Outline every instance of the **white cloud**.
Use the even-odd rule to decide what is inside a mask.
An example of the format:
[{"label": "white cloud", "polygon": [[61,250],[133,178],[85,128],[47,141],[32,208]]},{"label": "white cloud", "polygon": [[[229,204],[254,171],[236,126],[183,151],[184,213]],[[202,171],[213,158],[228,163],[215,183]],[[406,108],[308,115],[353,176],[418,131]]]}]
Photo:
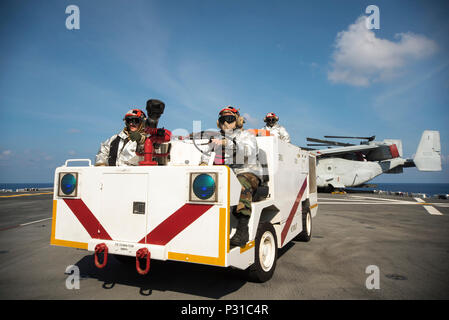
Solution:
[{"label": "white cloud", "polygon": [[392,41],[376,37],[374,31],[367,29],[365,23],[366,16],[362,16],[357,19],[355,23],[349,26],[347,30],[342,31],[337,34],[335,45],[335,49],[332,55],[331,69],[328,73],[328,79],[335,83],[344,83],[356,86],[368,86],[373,82],[382,81],[393,78],[403,71],[413,60],[422,59],[431,55],[436,52],[437,46],[435,42],[429,39],[424,36],[411,33],[399,33],[395,35],[396,41]]}]

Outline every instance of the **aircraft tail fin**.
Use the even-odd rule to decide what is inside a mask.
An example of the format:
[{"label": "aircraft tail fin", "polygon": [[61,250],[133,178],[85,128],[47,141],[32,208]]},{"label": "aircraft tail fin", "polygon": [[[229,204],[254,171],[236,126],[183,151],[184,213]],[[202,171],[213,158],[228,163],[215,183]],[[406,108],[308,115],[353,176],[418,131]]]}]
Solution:
[{"label": "aircraft tail fin", "polygon": [[423,133],[415,155],[413,161],[418,170],[423,171],[442,171],[441,160],[441,154],[440,135],[439,131],[425,130]]}]

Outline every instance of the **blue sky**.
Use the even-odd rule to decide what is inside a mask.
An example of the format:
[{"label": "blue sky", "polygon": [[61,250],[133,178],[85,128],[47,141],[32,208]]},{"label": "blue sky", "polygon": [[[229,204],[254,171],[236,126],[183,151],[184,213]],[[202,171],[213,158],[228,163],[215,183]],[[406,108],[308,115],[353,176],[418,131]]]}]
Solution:
[{"label": "blue sky", "polygon": [[[159,124],[171,130],[182,128],[191,131],[193,120],[201,120],[204,129],[214,128],[219,108],[229,104],[239,107],[247,119],[247,127],[262,127],[264,114],[275,111],[291,135],[293,144],[306,146],[306,137],[322,137],[326,135],[376,135],[378,139],[402,139],[404,156],[410,157],[414,154],[423,129],[440,130],[444,171],[429,173],[410,168],[400,175],[382,175],[372,182],[449,182],[449,6],[447,2],[425,1],[228,1],[17,1],[3,0],[0,5],[0,118],[2,129],[0,145],[0,182],[52,182],[55,168],[69,158],[94,158],[101,142],[120,130],[124,113],[134,106],[144,109],[147,98],[157,98],[166,102],[166,111]],[[371,3],[380,8],[380,30],[362,30],[359,18]],[[73,3],[80,8],[80,30],[67,30],[65,8]]]}]

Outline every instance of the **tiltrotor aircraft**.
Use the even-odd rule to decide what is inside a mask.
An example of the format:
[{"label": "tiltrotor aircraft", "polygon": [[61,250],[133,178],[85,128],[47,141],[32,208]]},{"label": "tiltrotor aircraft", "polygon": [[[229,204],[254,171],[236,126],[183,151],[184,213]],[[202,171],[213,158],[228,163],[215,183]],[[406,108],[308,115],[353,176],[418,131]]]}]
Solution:
[{"label": "tiltrotor aircraft", "polygon": [[[307,149],[312,153],[316,155],[317,159],[316,173],[317,177],[317,186],[321,188],[332,189],[341,189],[347,187],[358,187],[363,186],[369,181],[383,173],[393,174],[402,173],[404,167],[415,167],[421,171],[441,171],[441,155],[440,136],[439,131],[424,130],[419,144],[413,159],[403,158],[402,148],[402,144],[401,140],[393,139],[386,139],[382,141],[375,141],[375,136],[367,137],[323,136],[327,138],[352,139],[359,139],[364,140],[358,145],[341,142],[311,138],[307,138],[307,140],[316,144],[308,144],[308,146],[325,146],[329,149]],[[329,146],[337,146],[332,148]]]}]

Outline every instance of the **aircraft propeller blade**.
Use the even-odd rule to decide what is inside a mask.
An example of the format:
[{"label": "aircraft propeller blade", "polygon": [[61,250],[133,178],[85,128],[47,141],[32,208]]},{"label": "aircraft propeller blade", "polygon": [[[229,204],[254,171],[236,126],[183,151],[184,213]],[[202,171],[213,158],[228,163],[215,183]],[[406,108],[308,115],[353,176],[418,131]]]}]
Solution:
[{"label": "aircraft propeller blade", "polygon": [[323,136],[326,138],[334,138],[351,139],[365,139],[369,141],[374,141],[376,136],[374,135],[375,136],[367,137],[360,137],[344,136]]},{"label": "aircraft propeller blade", "polygon": [[329,145],[338,146],[354,146],[354,144],[345,143],[333,141],[319,139],[307,137],[307,139],[305,140],[312,142],[316,142],[325,144]]},{"label": "aircraft propeller blade", "polygon": [[311,151],[318,150],[314,148],[300,147],[300,149],[308,151]]}]

